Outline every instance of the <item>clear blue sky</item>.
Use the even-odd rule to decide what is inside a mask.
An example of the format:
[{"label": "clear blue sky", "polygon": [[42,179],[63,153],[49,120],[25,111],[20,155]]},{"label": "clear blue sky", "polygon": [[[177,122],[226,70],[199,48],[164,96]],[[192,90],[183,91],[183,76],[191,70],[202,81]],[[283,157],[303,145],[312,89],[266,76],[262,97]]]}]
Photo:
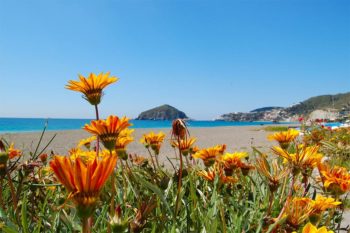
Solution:
[{"label": "clear blue sky", "polygon": [[212,1],[200,0],[122,1],[112,0],[86,1],[64,0],[0,0],[0,117],[44,117],[89,118],[94,116],[93,108],[81,98],[79,93],[66,90],[64,86],[69,79],[77,79],[77,74],[86,75],[90,72],[109,71],[120,79],[118,83],[107,88],[100,109],[103,117],[111,113],[135,117],[142,111],[166,103],[185,111],[191,117],[197,119],[211,119],[221,114],[236,111],[246,111],[265,106],[287,106],[312,96],[323,94],[333,94],[350,91],[350,0],[244,0]]}]

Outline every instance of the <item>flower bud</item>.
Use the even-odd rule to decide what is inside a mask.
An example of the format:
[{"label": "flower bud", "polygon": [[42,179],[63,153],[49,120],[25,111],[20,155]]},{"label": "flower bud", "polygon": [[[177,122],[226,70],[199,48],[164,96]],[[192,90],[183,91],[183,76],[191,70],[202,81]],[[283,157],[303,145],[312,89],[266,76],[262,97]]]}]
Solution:
[{"label": "flower bud", "polygon": [[7,162],[9,158],[9,153],[4,151],[0,152],[0,176],[4,176],[6,173],[7,166]]},{"label": "flower bud", "polygon": [[41,154],[39,157],[42,163],[46,163],[47,161],[48,156],[45,152],[45,154]]},{"label": "flower bud", "polygon": [[177,119],[172,122],[172,135],[181,139],[184,139],[187,133],[187,127],[185,122],[181,119]]},{"label": "flower bud", "polygon": [[125,149],[116,149],[116,150],[118,157],[119,158],[123,160],[127,160],[128,159],[128,155]]},{"label": "flower bud", "polygon": [[120,205],[118,205],[115,210],[115,213],[113,217],[111,218],[110,223],[112,230],[113,233],[120,233],[125,232],[128,227],[128,219],[122,219],[122,216],[121,209]]}]

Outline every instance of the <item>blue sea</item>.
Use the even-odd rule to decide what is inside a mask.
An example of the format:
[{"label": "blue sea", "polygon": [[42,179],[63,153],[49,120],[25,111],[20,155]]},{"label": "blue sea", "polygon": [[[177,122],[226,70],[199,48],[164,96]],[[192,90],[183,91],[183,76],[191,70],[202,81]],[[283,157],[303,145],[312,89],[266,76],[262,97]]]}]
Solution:
[{"label": "blue sea", "polygon": [[[0,133],[30,132],[42,131],[47,122],[47,130],[70,130],[81,129],[85,124],[90,123],[91,119],[59,119],[51,118],[47,119],[41,118],[0,118]],[[234,126],[251,126],[264,125],[277,124],[272,122],[236,122],[214,121],[187,121],[189,127],[211,127]],[[133,126],[130,128],[171,128],[171,121],[164,121],[142,120],[131,120]],[[289,123],[281,123],[284,124],[291,124]]]}]

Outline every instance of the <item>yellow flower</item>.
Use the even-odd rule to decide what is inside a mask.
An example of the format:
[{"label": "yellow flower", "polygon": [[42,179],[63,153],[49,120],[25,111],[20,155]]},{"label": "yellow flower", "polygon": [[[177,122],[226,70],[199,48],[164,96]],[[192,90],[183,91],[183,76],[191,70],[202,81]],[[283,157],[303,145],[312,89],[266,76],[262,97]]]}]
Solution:
[{"label": "yellow flower", "polygon": [[250,167],[240,160],[243,158],[249,157],[247,152],[236,152],[234,153],[226,153],[217,160],[222,163],[224,166],[225,174],[228,175],[232,175],[233,171],[234,170],[239,168],[248,169],[248,171]]},{"label": "yellow flower", "polygon": [[285,162],[288,162],[294,174],[296,174],[301,171],[302,171],[304,175],[306,175],[310,174],[313,169],[314,168],[319,164],[322,158],[322,154],[318,153],[319,146],[312,146],[308,147],[302,146],[297,146],[296,151],[296,153],[290,153],[280,147],[279,147],[274,146],[272,150],[275,154],[285,159]]},{"label": "yellow flower", "polygon": [[50,160],[50,166],[58,179],[65,187],[69,193],[69,198],[72,198],[75,202],[78,214],[82,217],[88,217],[92,215],[99,199],[99,195],[107,179],[112,173],[117,161],[117,156],[106,156],[102,158],[96,158],[92,160],[84,161],[79,157],[74,160],[65,156],[55,156],[51,162]]},{"label": "yellow flower", "polygon": [[196,140],[196,138],[189,138],[185,137],[184,139],[180,139],[180,147],[178,141],[174,140],[171,143],[172,147],[176,147],[180,149],[182,155],[186,156],[193,153],[192,148],[192,147]]},{"label": "yellow flower", "polygon": [[111,151],[115,149],[116,141],[121,131],[122,131],[131,125],[128,118],[124,117],[123,118],[119,118],[116,116],[110,116],[105,120],[93,120],[90,125],[86,124],[84,127],[85,130],[100,137],[101,140],[103,144],[107,149]]},{"label": "yellow flower", "polygon": [[327,209],[332,208],[336,208],[339,204],[340,206],[341,202],[337,201],[336,202],[334,198],[326,197],[325,197],[321,195],[317,195],[315,200],[312,200],[311,204],[313,209],[313,213],[320,213],[326,210]]},{"label": "yellow flower", "polygon": [[71,148],[68,153],[69,155],[71,160],[77,160],[75,159],[80,158],[84,161],[93,160],[96,158],[96,152],[94,151],[84,151],[79,148]]},{"label": "yellow flower", "polygon": [[333,231],[328,231],[326,227],[323,226],[323,227],[317,229],[317,227],[316,227],[310,223],[309,223],[305,225],[302,231],[302,233],[333,233]]},{"label": "yellow flower", "polygon": [[350,191],[350,175],[346,168],[337,166],[330,168],[328,166],[320,165],[319,168],[321,176],[321,178],[325,188],[335,194],[338,195],[344,194],[346,192]]},{"label": "yellow flower", "polygon": [[116,140],[116,144],[115,147],[118,155],[121,159],[125,160],[129,157],[128,156],[126,152],[126,146],[134,140],[134,138],[130,135],[135,131],[132,129],[126,129],[122,131],[121,132]]},{"label": "yellow flower", "polygon": [[[75,160],[78,158],[79,158],[85,162],[94,160],[97,156],[96,151],[84,151],[79,148],[73,148],[69,150],[68,154],[71,160]],[[111,151],[105,149],[101,151],[100,150],[99,157],[103,157],[111,155]],[[115,151],[112,151],[112,155],[114,156],[118,156],[117,155]]]},{"label": "yellow flower", "polygon": [[267,180],[270,191],[273,192],[277,190],[280,184],[280,180],[287,176],[289,173],[289,169],[285,169],[283,170],[279,168],[277,160],[272,161],[272,165],[271,167],[266,159],[267,158],[261,157],[256,160],[256,167],[259,173],[264,176]]},{"label": "yellow flower", "polygon": [[91,143],[92,142],[96,140],[97,139],[96,136],[91,136],[91,137],[80,140],[79,145],[78,143],[78,147],[82,147],[84,146],[88,149],[90,149]]},{"label": "yellow flower", "polygon": [[299,131],[298,131],[294,129],[289,129],[288,131],[278,132],[275,133],[268,136],[269,141],[270,140],[274,140],[278,142],[282,148],[287,149],[287,148],[292,141],[299,135]]},{"label": "yellow flower", "polygon": [[249,156],[247,152],[236,152],[232,153],[226,153],[218,160],[224,163],[224,165],[229,167],[233,169],[238,168],[240,167],[242,163],[241,159]]},{"label": "yellow flower", "polygon": [[155,134],[152,130],[150,133],[146,134],[144,134],[140,141],[141,143],[145,145],[146,149],[147,148],[151,147],[154,152],[158,155],[159,153],[159,151],[165,137],[165,134],[162,132],[157,133],[159,134]]},{"label": "yellow flower", "polygon": [[125,149],[127,145],[133,141],[134,139],[131,135],[134,131],[134,129],[126,129],[122,131],[121,132],[118,137],[116,143],[116,149]]},{"label": "yellow flower", "polygon": [[203,160],[205,166],[209,167],[210,166],[214,163],[217,157],[223,154],[224,150],[226,149],[226,145],[217,145],[217,146],[204,149],[200,150],[194,154],[193,153],[193,158],[199,158]]},{"label": "yellow flower", "polygon": [[85,99],[93,105],[97,105],[100,103],[102,95],[103,95],[103,89],[110,84],[115,82],[119,79],[113,76],[109,78],[110,74],[109,72],[105,73],[101,73],[97,75],[93,73],[90,73],[89,77],[87,78],[81,75],[79,75],[79,81],[70,80],[66,86],[67,89],[80,92],[83,93]]}]

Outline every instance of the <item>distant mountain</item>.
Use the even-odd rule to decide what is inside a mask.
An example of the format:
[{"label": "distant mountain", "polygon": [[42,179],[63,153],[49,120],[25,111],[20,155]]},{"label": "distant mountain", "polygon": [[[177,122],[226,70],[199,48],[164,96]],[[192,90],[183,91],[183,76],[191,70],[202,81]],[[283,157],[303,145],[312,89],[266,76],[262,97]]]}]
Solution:
[{"label": "distant mountain", "polygon": [[300,103],[290,107],[286,110],[291,114],[309,114],[313,111],[318,110],[330,109],[334,109],[339,111],[344,110],[349,110],[350,108],[350,92],[346,93],[333,95],[324,95],[313,97],[310,98]]},{"label": "distant mountain", "polygon": [[143,112],[139,114],[139,116],[135,119],[140,120],[173,120],[178,118],[185,119],[183,118],[188,118],[185,113],[169,105],[165,104],[165,105],[160,106]]},{"label": "distant mountain", "polygon": [[261,112],[270,111],[278,109],[283,109],[283,107],[264,107],[262,108],[255,109],[249,112],[252,112],[250,113],[257,112]]},{"label": "distant mountain", "polygon": [[313,97],[292,106],[286,108],[280,107],[265,107],[256,109],[246,113],[242,112],[229,113],[221,115],[217,120],[232,121],[296,121],[300,116],[309,117],[313,119],[315,118],[332,119],[332,120],[341,118],[346,115],[350,114],[350,92],[346,93],[333,95],[324,95]]}]

